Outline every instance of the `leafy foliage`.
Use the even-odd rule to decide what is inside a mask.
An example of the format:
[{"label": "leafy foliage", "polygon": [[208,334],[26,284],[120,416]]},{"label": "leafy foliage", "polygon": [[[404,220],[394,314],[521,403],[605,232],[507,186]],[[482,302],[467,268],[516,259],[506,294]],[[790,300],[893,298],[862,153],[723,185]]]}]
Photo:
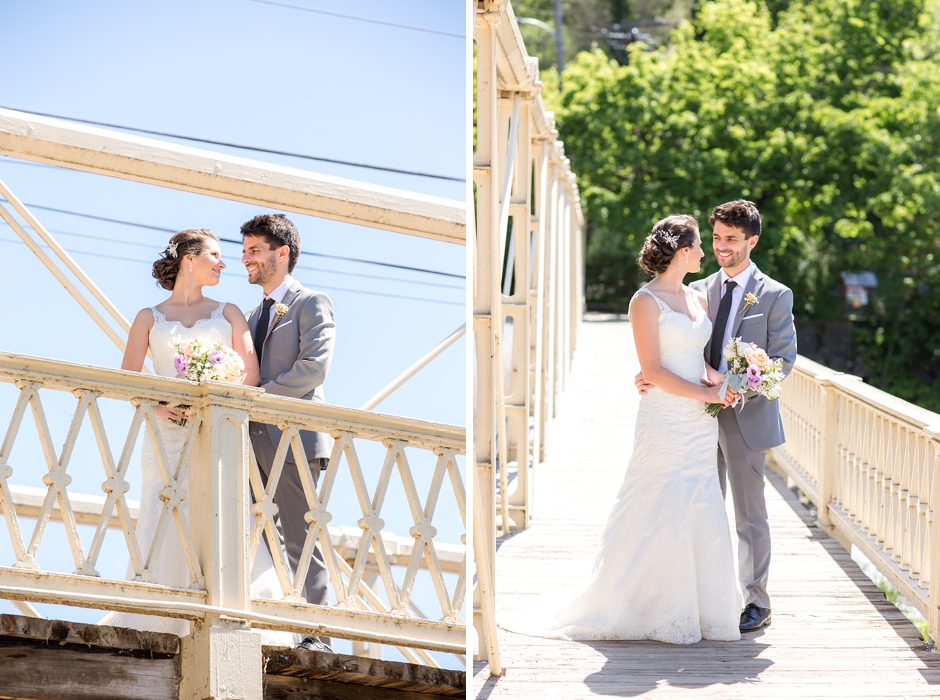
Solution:
[{"label": "leafy foliage", "polygon": [[[587,298],[593,304],[626,304],[640,283],[634,258],[653,223],[667,214],[690,213],[704,223],[713,205],[740,197],[755,201],[763,214],[764,233],[753,257],[759,267],[795,290],[796,313],[809,318],[834,319],[843,315],[838,273],[873,269],[879,280],[875,301],[854,317],[854,339],[864,378],[898,395],[940,412],[940,169],[940,0],[802,0],[780,1],[716,0],[699,4],[692,21],[675,29],[669,45],[650,52],[634,45],[628,65],[618,65],[599,50],[582,53],[565,67],[563,88],[549,70],[543,74],[548,104],[553,108],[582,193],[589,230],[587,258]],[[703,275],[718,269],[710,257]]]}]

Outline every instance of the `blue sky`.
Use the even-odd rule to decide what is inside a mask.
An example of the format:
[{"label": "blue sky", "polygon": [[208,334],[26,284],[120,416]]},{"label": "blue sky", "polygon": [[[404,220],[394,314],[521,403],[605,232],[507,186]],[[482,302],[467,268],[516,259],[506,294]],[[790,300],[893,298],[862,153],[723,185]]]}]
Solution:
[{"label": "blue sky", "polygon": [[[253,0],[224,2],[168,2],[153,4],[99,1],[81,4],[62,2],[0,3],[0,62],[9,68],[0,74],[0,106],[328,158],[459,178],[466,177],[466,7],[459,1],[397,3],[296,0],[294,5],[431,30],[442,34],[330,16]],[[465,321],[465,247],[291,214],[301,232],[305,251],[371,260],[447,273],[440,275],[323,257],[303,256],[294,277],[332,296],[337,318],[337,348],[325,390],[329,402],[357,408]],[[150,266],[170,234],[157,229],[210,228],[223,237],[237,238],[240,224],[261,211],[258,207],[0,157],[0,177],[24,203],[73,212],[33,211],[130,321],[140,308],[160,303],[166,295],[150,278]],[[4,223],[0,227],[0,258],[6,263],[0,293],[6,300],[29,299],[29,313],[17,302],[0,305],[0,350],[110,367],[120,366],[120,353]],[[465,345],[461,340],[379,407],[382,412],[465,425]],[[466,183],[180,141],[196,147],[461,201],[465,200]],[[238,246],[222,243],[223,257],[229,266],[220,285],[207,293],[249,309],[258,303],[260,289],[247,284]],[[51,428],[60,449],[74,398],[50,395]],[[100,494],[101,473],[75,466],[73,489]],[[5,430],[16,396],[9,385],[0,385],[0,429]],[[442,540],[456,542],[463,529],[455,512],[441,519]],[[0,533],[0,566],[12,563],[5,531]],[[402,535],[407,511],[388,513]],[[94,621],[99,613],[78,611],[70,618]],[[52,530],[42,548],[61,549]],[[149,228],[78,216],[74,213],[141,224]],[[20,481],[15,474],[12,482],[39,487],[39,481]]]}]

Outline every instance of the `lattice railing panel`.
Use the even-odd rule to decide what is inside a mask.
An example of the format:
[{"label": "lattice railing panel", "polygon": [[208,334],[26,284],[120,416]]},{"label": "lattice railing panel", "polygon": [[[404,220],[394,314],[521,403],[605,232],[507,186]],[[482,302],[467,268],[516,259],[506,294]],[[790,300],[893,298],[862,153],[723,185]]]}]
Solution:
[{"label": "lattice railing panel", "polygon": [[[285,601],[252,601],[243,613],[261,626],[301,631],[307,623],[350,633],[347,638],[395,644],[396,633],[410,646],[452,651],[463,647],[466,556],[455,544],[465,545],[465,497],[461,464],[465,438],[462,429],[417,421],[273,397],[253,389],[215,384],[208,386],[0,353],[0,503],[13,560],[0,562],[0,593],[12,599],[57,602],[56,589],[66,582],[62,603],[107,608],[108,595],[116,594],[114,609],[198,619],[207,612],[198,602],[212,597],[205,573],[206,535],[193,531],[193,514],[206,512],[205,478],[196,492],[190,493],[192,473],[210,468],[211,456],[236,452],[206,452],[214,422],[203,422],[209,408],[220,405],[228,426],[241,410],[243,449],[248,458],[246,479],[255,503],[247,503],[246,572],[263,541],[271,549]],[[316,485],[308,469],[298,470],[309,508],[306,553],[318,542],[325,556],[336,603],[329,608],[307,605],[301,596],[308,570],[303,564],[293,576],[275,529],[276,506],[272,497],[285,470],[307,462],[299,430],[329,432],[336,440],[331,459]],[[130,498],[139,492],[142,447],[150,444],[160,479],[160,511],[153,538],[143,542]],[[248,440],[249,419],[278,425],[284,430],[269,480],[262,479]],[[157,585],[151,570],[170,538],[178,539],[188,568],[188,589]],[[178,458],[172,458],[154,410],[160,403],[185,408],[189,417]],[[37,563],[52,521],[63,529],[74,568],[57,571]],[[125,582],[110,563],[125,556],[134,580]],[[426,600],[436,600],[440,610],[419,610],[412,599],[419,588]],[[424,651],[403,651],[409,659],[434,663]],[[87,510],[94,485],[101,489],[93,517]],[[257,603],[275,607],[278,614],[252,612]],[[82,503],[80,528],[71,500]],[[101,558],[108,558],[107,576],[99,573]],[[396,632],[387,632],[381,618],[388,618]],[[449,542],[441,545],[441,522]],[[29,579],[14,571],[32,572]],[[22,500],[27,487],[32,499]],[[74,476],[83,488],[76,491]]]},{"label": "lattice railing panel", "polygon": [[[425,573],[440,606],[440,620],[460,623],[465,594],[466,570],[465,557],[455,582],[449,586],[436,549],[437,530],[434,519],[442,493],[458,512],[465,528],[465,494],[456,451],[452,448],[409,447],[408,440],[371,440],[383,448],[381,456],[371,449],[372,464],[364,464],[359,443],[369,440],[352,431],[337,431],[329,465],[315,486],[307,468],[297,470],[307,498],[309,528],[298,573],[293,578],[286,563],[286,552],[275,530],[276,505],[273,496],[285,470],[307,463],[298,425],[281,424],[282,436],[266,485],[252,455],[251,482],[255,502],[252,507],[251,557],[255,557],[263,536],[271,551],[286,600],[301,600],[311,552],[318,542],[323,552],[337,606],[385,612],[402,617],[412,617],[411,599],[420,574]],[[348,498],[338,511],[331,501],[338,481],[343,481],[347,492],[354,494],[358,528],[362,531],[356,556],[350,563],[332,546],[327,528],[337,511],[345,518],[350,518]],[[408,503],[408,523],[397,512],[396,535],[406,531],[415,541],[402,574],[396,577],[386,540],[385,508],[391,488],[397,490],[396,504]],[[384,596],[379,596],[363,581],[367,568],[377,568]],[[427,456],[433,457],[433,468],[416,471],[408,458],[409,449],[423,452],[425,467],[429,466]],[[426,477],[420,480],[425,488],[419,488],[416,476]]]},{"label": "lattice railing panel", "polygon": [[940,596],[937,558],[932,549],[937,539],[935,509],[940,502],[940,416],[866,385],[856,377],[843,375],[800,357],[794,372],[785,381],[781,401],[788,443],[774,450],[775,458],[818,506],[821,519],[848,546],[855,545],[914,606],[930,618],[931,635],[935,640],[940,621],[934,596]]},{"label": "lattice railing panel", "polygon": [[[194,552],[187,522],[181,507],[185,501],[190,457],[199,422],[198,416],[191,422],[186,442],[178,460],[170,464],[153,409],[155,403],[133,399],[134,414],[126,435],[117,437],[121,457],[116,461],[99,405],[100,393],[80,387],[73,391],[76,403],[69,420],[68,432],[61,446],[57,448],[41,392],[42,382],[17,380],[13,383],[19,391],[0,449],[0,500],[15,557],[12,567],[38,570],[37,557],[54,512],[64,527],[77,574],[96,577],[100,575],[96,568],[106,534],[116,511],[136,581],[153,582],[151,569],[169,533],[180,538],[194,589],[201,586],[203,577]],[[132,464],[138,439],[151,440],[164,486],[161,495],[163,505],[155,535],[150,542],[139,542],[126,498],[129,472],[138,473],[140,463]],[[78,440],[83,432],[93,434],[97,450],[95,455],[83,454],[82,469],[101,469],[101,490],[107,495],[87,551],[83,546],[69,496],[72,474],[69,470]],[[13,454],[17,441],[30,419],[40,448],[46,471],[41,480],[47,491],[27,545],[23,535],[23,524],[12,497],[11,484],[27,481],[35,469],[17,468]],[[23,460],[36,457],[25,453]]]}]

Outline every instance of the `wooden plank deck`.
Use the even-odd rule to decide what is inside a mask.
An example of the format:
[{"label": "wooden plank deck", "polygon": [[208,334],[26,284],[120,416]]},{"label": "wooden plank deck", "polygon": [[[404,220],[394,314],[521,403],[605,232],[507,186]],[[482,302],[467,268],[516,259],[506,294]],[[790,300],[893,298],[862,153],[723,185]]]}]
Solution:
[{"label": "wooden plank deck", "polygon": [[[694,697],[725,698],[893,698],[940,697],[940,654],[927,650],[916,628],[890,603],[835,540],[824,535],[778,474],[768,473],[767,498],[774,545],[769,586],[773,605],[773,625],[733,643],[703,642],[688,647],[651,642],[564,642],[523,636],[500,630],[499,639],[505,677],[492,679],[484,662],[475,662],[472,686],[475,698]],[[621,317],[590,315],[580,327],[574,367],[552,428],[549,459],[536,473],[537,517],[530,529],[500,540],[497,556],[497,608],[502,614],[531,608],[533,598],[545,588],[573,593],[586,581],[608,509],[621,482],[629,454],[638,399],[632,383],[637,367],[630,327]]]}]

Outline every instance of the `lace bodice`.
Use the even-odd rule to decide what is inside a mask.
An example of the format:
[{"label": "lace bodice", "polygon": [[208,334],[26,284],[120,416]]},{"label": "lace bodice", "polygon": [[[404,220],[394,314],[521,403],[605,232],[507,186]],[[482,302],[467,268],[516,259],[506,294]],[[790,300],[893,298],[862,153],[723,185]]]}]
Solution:
[{"label": "lace bodice", "polygon": [[696,297],[691,310],[696,320],[690,319],[685,313],[675,311],[652,292],[644,288],[637,293],[645,293],[655,299],[660,309],[659,324],[659,341],[662,366],[686,380],[698,383],[704,373],[704,349],[711,336],[712,324]]},{"label": "lace bodice", "polygon": [[202,338],[212,343],[220,341],[231,348],[232,342],[232,327],[223,315],[225,303],[221,302],[208,318],[198,319],[190,329],[178,321],[168,321],[165,315],[153,306],[151,309],[155,319],[149,335],[149,345],[153,356],[154,368],[157,375],[176,378],[177,374],[174,365],[175,350],[171,343],[177,338],[183,341],[196,338]]}]

